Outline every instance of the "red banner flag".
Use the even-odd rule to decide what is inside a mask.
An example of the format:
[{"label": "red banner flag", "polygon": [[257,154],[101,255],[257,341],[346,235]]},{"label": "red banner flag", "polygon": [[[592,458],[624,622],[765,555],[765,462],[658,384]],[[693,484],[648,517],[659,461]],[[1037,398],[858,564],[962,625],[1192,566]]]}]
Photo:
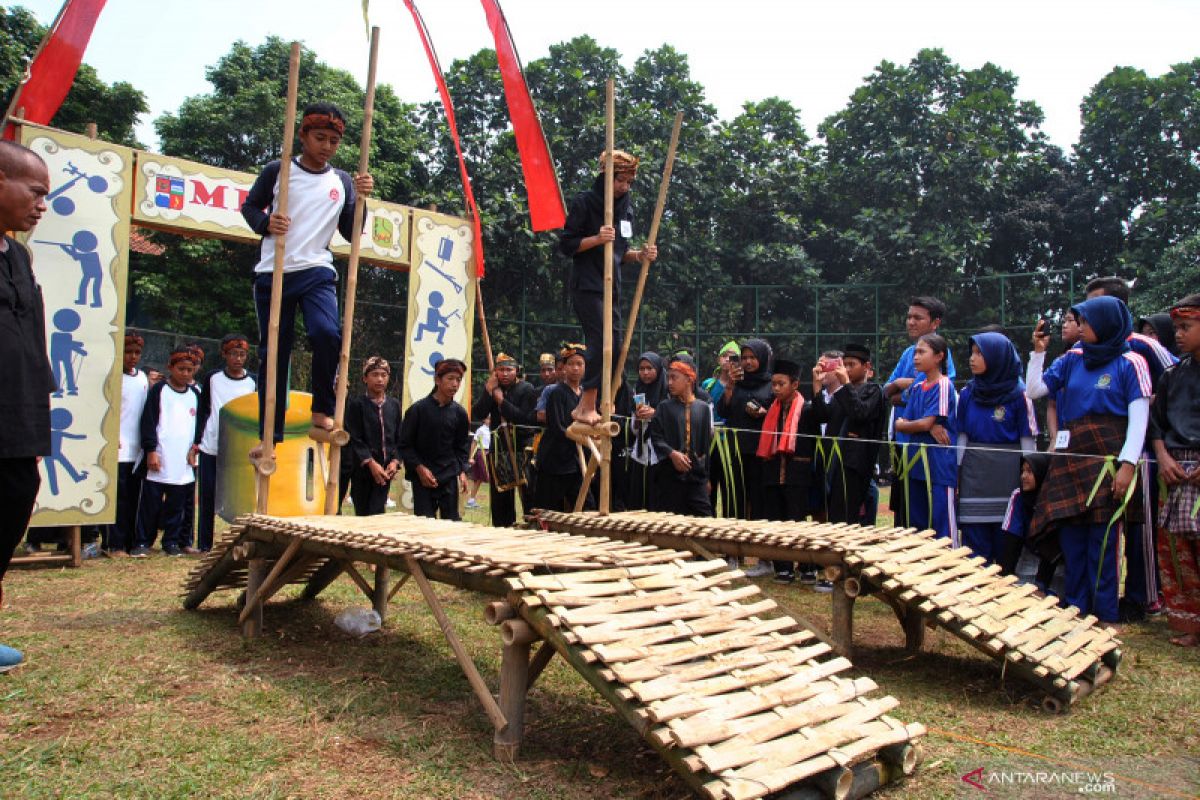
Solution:
[{"label": "red banner flag", "polygon": [[475,237],[475,251],[477,278],[484,278],[483,240],[480,220],[458,133],[452,101],[437,57],[430,40],[424,21],[412,0],[403,0],[414,19],[438,87],[453,143],[456,151],[467,211],[472,220]]},{"label": "red banner flag", "polygon": [[[98,17],[105,5],[106,0],[67,0],[40,47],[29,70],[28,80],[18,87],[9,110],[10,115],[22,108],[24,120],[39,124],[49,124],[61,105],[72,85]],[[6,123],[5,138],[13,138],[13,132]]]},{"label": "red banner flag", "polygon": [[499,68],[502,76],[506,99],[520,157],[527,191],[531,224],[534,231],[546,231],[561,228],[565,222],[565,206],[553,159],[528,87],[509,27],[497,0],[481,0],[495,42]]}]

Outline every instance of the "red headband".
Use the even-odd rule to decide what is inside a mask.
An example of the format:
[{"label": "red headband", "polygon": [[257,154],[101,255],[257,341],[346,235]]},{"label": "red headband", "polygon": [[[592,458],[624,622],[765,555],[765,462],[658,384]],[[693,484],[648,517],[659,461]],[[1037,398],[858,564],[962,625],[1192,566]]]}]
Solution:
[{"label": "red headband", "polygon": [[439,378],[451,372],[455,372],[461,375],[465,374],[465,365],[462,361],[455,359],[444,359],[435,366],[435,376]]},{"label": "red headband", "polygon": [[193,353],[189,351],[178,351],[170,354],[167,364],[168,369],[180,362],[185,360],[191,362],[194,367],[197,362]]},{"label": "red headband", "polygon": [[668,368],[671,371],[675,371],[683,374],[688,377],[690,381],[694,383],[697,377],[697,372],[692,366],[682,361],[672,361]]},{"label": "red headband", "polygon": [[237,349],[249,350],[249,341],[243,338],[241,339],[233,339],[225,342],[222,346],[222,354],[227,354],[230,350]]},{"label": "red headband", "polygon": [[144,347],[145,342],[143,337],[137,333],[127,332],[124,337],[125,343],[133,343]]},{"label": "red headband", "polygon": [[328,113],[310,113],[303,117],[300,129],[301,133],[314,129],[331,129],[340,135],[344,135],[345,124],[342,120]]},{"label": "red headband", "polygon": [[1169,311],[1172,320],[1185,319],[1200,319],[1200,306],[1176,306]]}]

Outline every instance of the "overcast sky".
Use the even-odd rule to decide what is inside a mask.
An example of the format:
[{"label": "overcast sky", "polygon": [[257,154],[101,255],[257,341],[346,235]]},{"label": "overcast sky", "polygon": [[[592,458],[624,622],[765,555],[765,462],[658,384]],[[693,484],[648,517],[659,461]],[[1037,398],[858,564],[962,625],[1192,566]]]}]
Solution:
[{"label": "overcast sky", "polygon": [[[668,42],[688,56],[692,72],[723,119],[734,117],[744,102],[779,95],[796,105],[810,134],[826,116],[842,108],[855,88],[884,59],[906,64],[922,47],[939,47],[961,66],[972,69],[990,61],[1019,76],[1018,97],[1036,101],[1046,114],[1043,128],[1053,142],[1069,150],[1079,137],[1079,101],[1113,66],[1134,66],[1156,76],[1200,54],[1200,3],[1195,0],[1089,0],[1010,0],[988,4],[971,0],[845,0],[817,3],[800,0],[600,0],[501,0],[521,57],[526,63],[546,55],[550,45],[585,33],[620,52],[628,66],[643,52]],[[367,45],[359,0],[108,0],[85,57],[105,81],[127,80],[146,93],[151,110],[139,130],[139,139],[152,147],[157,141],[149,122],[164,111],[174,111],[185,97],[211,91],[203,73],[240,38],[254,46],[270,35],[300,40],[328,64],[348,70],[365,82]],[[392,85],[402,99],[418,103],[435,98],[435,88],[414,27],[400,0],[371,0],[371,22],[382,27],[379,81]],[[477,0],[417,0],[444,66],[493,44]],[[62,0],[18,1],[48,25]]]}]

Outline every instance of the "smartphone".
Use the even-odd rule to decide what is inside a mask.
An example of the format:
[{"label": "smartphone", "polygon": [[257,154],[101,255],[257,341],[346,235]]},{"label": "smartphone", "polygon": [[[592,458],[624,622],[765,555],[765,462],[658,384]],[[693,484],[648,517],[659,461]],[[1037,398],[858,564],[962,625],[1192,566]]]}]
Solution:
[{"label": "smartphone", "polygon": [[831,373],[842,367],[843,363],[841,358],[822,359],[822,368],[825,373]]},{"label": "smartphone", "polygon": [[749,413],[756,413],[762,409],[762,405],[755,400],[751,399],[745,403],[745,410]]},{"label": "smartphone", "polygon": [[646,404],[646,395],[643,393],[638,393],[633,395],[633,401],[636,406],[641,406]]},{"label": "smartphone", "polygon": [[730,354],[728,357],[728,363],[733,366],[736,366],[740,364],[740,354]]}]

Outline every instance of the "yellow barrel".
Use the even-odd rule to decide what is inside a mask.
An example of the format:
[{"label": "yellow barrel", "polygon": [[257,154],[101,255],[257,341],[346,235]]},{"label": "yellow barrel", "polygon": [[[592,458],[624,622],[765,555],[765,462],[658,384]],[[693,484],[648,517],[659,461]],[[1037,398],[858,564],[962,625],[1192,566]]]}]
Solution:
[{"label": "yellow barrel", "polygon": [[[311,421],[311,394],[291,391],[285,418],[282,442],[275,447],[277,469],[270,479],[268,514],[282,516],[323,514],[327,465],[323,446],[308,438]],[[225,403],[220,412],[216,491],[217,514],[230,523],[240,514],[253,512],[256,507],[256,470],[248,459],[249,452],[259,443],[257,394],[252,393]]]}]

